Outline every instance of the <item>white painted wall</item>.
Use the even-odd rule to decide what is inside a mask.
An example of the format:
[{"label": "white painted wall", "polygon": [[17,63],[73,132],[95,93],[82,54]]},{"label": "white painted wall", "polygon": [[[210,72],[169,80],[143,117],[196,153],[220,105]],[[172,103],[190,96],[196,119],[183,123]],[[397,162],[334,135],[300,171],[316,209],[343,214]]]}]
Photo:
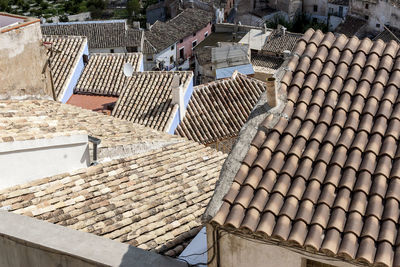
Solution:
[{"label": "white painted wall", "polygon": [[170,58],[172,55],[175,63],[176,59],[176,55],[177,53],[176,48],[176,44],[173,44],[159,53],[155,55],[155,62],[159,62],[163,61],[165,62],[164,66],[169,66],[170,64]]},{"label": "white painted wall", "polygon": [[[359,17],[366,19],[365,15],[368,16],[368,27],[370,31],[379,32],[384,30],[383,25],[389,25],[393,27],[400,28],[400,8],[397,7],[391,4],[390,1],[377,1],[376,4],[370,2],[366,2],[357,0],[350,0],[350,13]],[[369,4],[367,9],[366,4]]]},{"label": "white painted wall", "polygon": [[0,189],[9,187],[36,179],[43,178],[88,167],[90,163],[90,158],[88,142],[88,136],[85,134],[73,134],[75,135],[53,137],[55,138],[19,141],[0,143],[0,166],[1,170],[0,183]]},{"label": "white painted wall", "polygon": [[[164,61],[165,62],[164,66],[166,67],[170,65],[170,58],[172,55],[175,63],[176,61],[176,43],[158,53],[153,55],[147,54],[143,54],[144,70],[147,71],[151,71],[156,66],[156,62],[160,62]],[[167,70],[172,70],[170,69],[169,69]]]},{"label": "white painted wall", "polygon": [[[300,253],[290,250],[285,247],[257,242],[250,239],[245,239],[229,233],[224,232],[220,235],[219,244],[218,242],[219,251],[223,251],[219,255],[220,262],[219,267],[229,267],[233,266],[238,267],[261,266],[266,267],[288,266],[293,267],[301,267],[306,258],[323,263],[339,267],[354,267],[357,265],[350,264],[340,260],[332,260],[327,257],[313,257],[313,254],[304,252],[305,253]],[[212,242],[212,234],[211,227],[207,224],[207,240],[209,249]],[[217,267],[217,257],[214,257],[213,262],[207,266],[211,267]],[[213,250],[210,249],[208,257],[209,261],[212,258]]]}]

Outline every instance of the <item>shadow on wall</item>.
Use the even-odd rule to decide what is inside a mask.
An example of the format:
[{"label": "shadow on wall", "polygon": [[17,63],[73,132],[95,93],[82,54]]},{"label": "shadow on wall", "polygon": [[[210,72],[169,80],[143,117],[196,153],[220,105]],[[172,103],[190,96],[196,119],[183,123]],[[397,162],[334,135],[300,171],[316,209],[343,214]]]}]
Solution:
[{"label": "shadow on wall", "polygon": [[145,267],[151,267],[155,266],[160,267],[187,267],[186,263],[170,257],[160,255],[153,252],[146,251],[129,245],[127,253],[125,253],[119,266],[122,267],[132,267],[136,266]]}]

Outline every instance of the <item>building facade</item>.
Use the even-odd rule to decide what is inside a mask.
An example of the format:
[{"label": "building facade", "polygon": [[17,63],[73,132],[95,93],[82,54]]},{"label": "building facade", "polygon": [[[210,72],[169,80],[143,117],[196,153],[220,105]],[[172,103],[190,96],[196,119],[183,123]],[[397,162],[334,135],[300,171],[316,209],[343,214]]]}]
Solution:
[{"label": "building facade", "polygon": [[393,27],[400,28],[400,9],[396,1],[390,0],[386,1],[376,0],[367,1],[359,0],[350,0],[350,14],[351,14],[364,19],[367,20],[368,30],[374,33],[380,32],[384,30],[384,25]]}]

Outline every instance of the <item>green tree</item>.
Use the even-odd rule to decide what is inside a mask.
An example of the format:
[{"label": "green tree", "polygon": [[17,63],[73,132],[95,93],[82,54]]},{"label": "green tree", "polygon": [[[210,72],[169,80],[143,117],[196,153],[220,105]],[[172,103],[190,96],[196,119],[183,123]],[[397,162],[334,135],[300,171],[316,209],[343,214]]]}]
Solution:
[{"label": "green tree", "polygon": [[127,4],[128,16],[131,17],[135,14],[136,15],[140,13],[140,8],[141,8],[139,0],[129,0]]},{"label": "green tree", "polygon": [[0,11],[6,11],[7,8],[9,3],[8,4],[8,0],[0,0]]}]

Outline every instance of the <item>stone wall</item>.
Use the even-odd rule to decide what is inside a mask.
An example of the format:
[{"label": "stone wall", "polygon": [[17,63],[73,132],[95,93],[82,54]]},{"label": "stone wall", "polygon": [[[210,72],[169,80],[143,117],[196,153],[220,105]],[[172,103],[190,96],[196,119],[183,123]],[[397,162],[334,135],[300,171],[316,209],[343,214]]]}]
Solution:
[{"label": "stone wall", "polygon": [[19,98],[53,98],[49,69],[46,64],[47,60],[46,48],[42,44],[42,36],[39,21],[13,30],[0,32],[0,99]]}]

